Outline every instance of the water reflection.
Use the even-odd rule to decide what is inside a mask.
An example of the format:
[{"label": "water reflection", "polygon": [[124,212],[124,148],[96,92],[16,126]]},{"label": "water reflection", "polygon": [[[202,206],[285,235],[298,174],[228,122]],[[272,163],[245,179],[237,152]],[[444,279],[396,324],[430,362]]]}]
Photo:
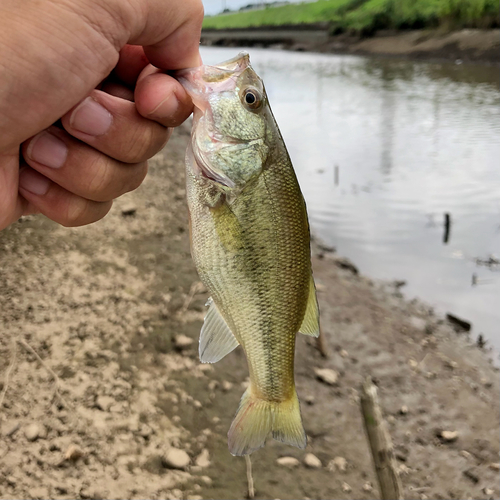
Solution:
[{"label": "water reflection", "polygon": [[[473,323],[475,335],[482,332],[500,348],[500,274],[485,266],[477,266],[475,258],[487,259],[490,254],[500,255],[500,116],[499,75],[496,67],[441,64],[251,49],[252,64],[264,78],[270,101],[288,147],[307,202],[313,230],[341,253],[351,258],[366,275],[387,279],[405,279],[408,283],[406,294],[420,296],[440,309],[464,317]],[[204,61],[214,63],[233,56],[237,49],[202,48]],[[448,241],[444,244],[446,213],[450,214]]]}]

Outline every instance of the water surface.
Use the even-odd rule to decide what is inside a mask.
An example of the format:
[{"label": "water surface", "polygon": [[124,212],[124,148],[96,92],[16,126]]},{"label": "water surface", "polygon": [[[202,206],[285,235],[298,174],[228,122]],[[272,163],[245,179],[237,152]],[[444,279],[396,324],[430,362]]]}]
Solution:
[{"label": "water surface", "polygon": [[[352,260],[364,275],[376,278],[406,280],[404,291],[408,297],[418,296],[436,307],[441,313],[450,312],[473,322],[473,335],[481,333],[499,350],[500,346],[500,271],[476,264],[475,258],[500,257],[500,101],[498,68],[478,65],[439,64],[396,60],[250,49],[252,64],[264,80],[273,110],[293,161],[307,204],[313,231],[324,241]],[[201,54],[206,64],[217,63],[234,56],[238,49],[204,47]],[[450,214],[451,224],[447,243],[443,242],[445,213]]]}]

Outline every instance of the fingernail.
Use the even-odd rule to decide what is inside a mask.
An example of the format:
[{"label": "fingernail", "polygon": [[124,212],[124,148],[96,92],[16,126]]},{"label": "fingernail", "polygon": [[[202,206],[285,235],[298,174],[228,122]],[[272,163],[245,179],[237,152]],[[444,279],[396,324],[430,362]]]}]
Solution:
[{"label": "fingernail", "polygon": [[50,133],[43,131],[32,139],[27,149],[27,154],[28,158],[41,164],[53,168],[58,168],[62,167],[67,158],[68,150],[64,142]]},{"label": "fingernail", "polygon": [[93,136],[100,136],[106,133],[109,129],[112,123],[112,115],[102,106],[90,97],[88,97],[82,101],[72,113],[70,119],[70,126],[80,132]]},{"label": "fingernail", "polygon": [[30,168],[25,168],[20,171],[19,176],[19,187],[34,194],[39,195],[44,195],[48,190],[51,181],[37,172]]}]

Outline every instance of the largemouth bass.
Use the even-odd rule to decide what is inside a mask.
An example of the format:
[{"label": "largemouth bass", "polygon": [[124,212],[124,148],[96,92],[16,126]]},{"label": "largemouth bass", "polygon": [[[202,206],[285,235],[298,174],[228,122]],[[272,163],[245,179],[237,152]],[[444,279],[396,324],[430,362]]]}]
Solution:
[{"label": "largemouth bass", "polygon": [[179,72],[175,75],[191,96],[195,105],[191,143],[186,154],[188,203],[190,218],[191,251],[200,278],[210,292],[209,307],[200,335],[199,352],[201,362],[217,362],[240,344],[246,353],[251,383],[243,396],[228,435],[229,450],[234,455],[246,455],[263,446],[269,434],[276,440],[301,448],[307,446],[294,379],[294,353],[296,333],[319,336],[319,315],[311,267],[309,230],[306,207],[288,153],[270,108],[263,83],[252,68],[247,53],[241,53],[235,58],[215,66],[203,66]]}]

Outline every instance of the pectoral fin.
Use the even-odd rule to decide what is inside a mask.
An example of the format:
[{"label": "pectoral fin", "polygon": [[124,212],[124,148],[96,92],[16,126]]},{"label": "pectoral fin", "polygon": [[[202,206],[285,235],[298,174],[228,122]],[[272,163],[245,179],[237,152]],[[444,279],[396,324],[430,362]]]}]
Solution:
[{"label": "pectoral fin", "polygon": [[199,355],[201,363],[215,363],[221,359],[236,348],[239,344],[211,298],[207,302],[209,309],[204,321],[200,334],[199,349]]},{"label": "pectoral fin", "polygon": [[317,302],[316,291],[314,281],[311,273],[309,288],[309,293],[307,305],[306,310],[302,324],[299,330],[300,333],[314,337],[318,337],[320,333],[319,324],[319,311]]}]

